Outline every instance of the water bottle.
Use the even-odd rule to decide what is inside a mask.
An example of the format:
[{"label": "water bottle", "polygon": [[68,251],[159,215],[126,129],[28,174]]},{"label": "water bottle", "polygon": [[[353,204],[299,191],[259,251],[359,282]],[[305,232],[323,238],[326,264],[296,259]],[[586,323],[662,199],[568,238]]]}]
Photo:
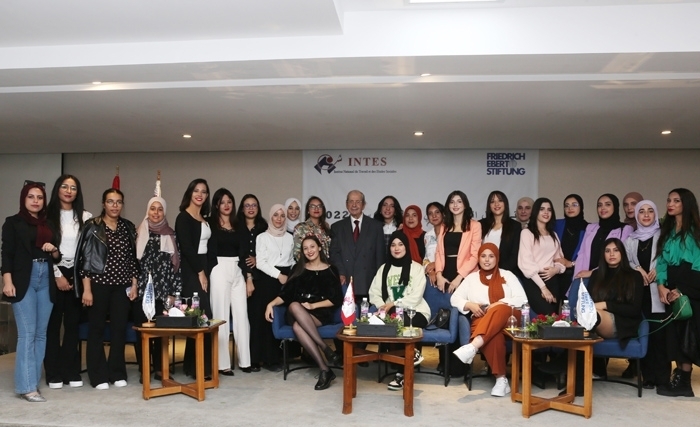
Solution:
[{"label": "water bottle", "polygon": [[367,298],[366,297],[362,299],[361,306],[361,318],[367,318],[369,313],[369,303]]},{"label": "water bottle", "polygon": [[521,327],[525,330],[526,330],[530,323],[530,306],[527,300],[525,300],[523,306],[522,304],[521,313]]},{"label": "water bottle", "polygon": [[563,316],[563,320],[570,322],[571,320],[571,312],[568,300],[564,300],[561,309],[561,315]]},{"label": "water bottle", "polygon": [[176,292],[174,298],[173,307],[180,309],[181,305],[181,296],[180,292]]},{"label": "water bottle", "polygon": [[404,312],[402,304],[402,302],[400,299],[396,301],[395,306],[395,311],[399,324],[400,328],[404,323],[404,318],[403,314]]},{"label": "water bottle", "polygon": [[199,308],[200,304],[200,299],[198,295],[198,292],[194,292],[192,298],[192,308],[195,309]]}]

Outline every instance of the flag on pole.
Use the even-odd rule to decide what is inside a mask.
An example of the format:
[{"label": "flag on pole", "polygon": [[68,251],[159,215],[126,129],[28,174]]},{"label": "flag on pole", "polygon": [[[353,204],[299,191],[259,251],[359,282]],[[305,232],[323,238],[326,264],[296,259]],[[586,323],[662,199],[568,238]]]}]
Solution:
[{"label": "flag on pole", "polygon": [[160,170],[158,170],[157,173],[157,178],[155,187],[154,192],[154,196],[157,197],[161,197],[161,185],[160,174]]},{"label": "flag on pole", "polygon": [[116,173],[112,183],[112,188],[119,190],[120,188],[119,168],[119,166],[118,165],[116,168]]},{"label": "flag on pole", "polygon": [[148,277],[148,282],[143,296],[142,305],[143,311],[147,318],[150,323],[155,315],[155,302],[154,287],[150,271]]},{"label": "flag on pole", "polygon": [[354,321],[356,317],[356,305],[354,299],[353,284],[353,280],[351,276],[350,280],[349,285],[344,297],[341,310],[341,318],[345,326],[351,325]]}]

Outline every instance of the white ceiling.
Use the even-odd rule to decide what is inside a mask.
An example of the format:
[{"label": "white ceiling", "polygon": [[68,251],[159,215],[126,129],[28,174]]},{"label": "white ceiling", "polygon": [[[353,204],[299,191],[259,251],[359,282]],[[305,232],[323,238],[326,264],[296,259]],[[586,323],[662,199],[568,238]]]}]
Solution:
[{"label": "white ceiling", "polygon": [[[3,0],[0,4],[0,153],[305,149],[350,148],[700,148],[700,1],[509,0],[467,5],[409,5],[405,0],[127,0],[98,2],[83,0]],[[662,129],[673,129],[671,136],[660,136]],[[424,137],[413,137],[414,130],[425,131]]]}]

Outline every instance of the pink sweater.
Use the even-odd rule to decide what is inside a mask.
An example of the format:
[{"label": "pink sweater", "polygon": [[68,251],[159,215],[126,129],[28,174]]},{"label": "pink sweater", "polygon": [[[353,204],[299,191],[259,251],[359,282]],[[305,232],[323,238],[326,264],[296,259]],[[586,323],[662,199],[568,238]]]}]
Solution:
[{"label": "pink sweater", "polygon": [[531,231],[527,229],[523,229],[521,233],[519,250],[518,255],[518,266],[525,277],[532,280],[541,288],[545,288],[545,283],[539,275],[539,273],[543,268],[554,266],[558,268],[561,275],[565,270],[565,265],[558,263],[554,263],[554,259],[563,258],[563,253],[558,239],[554,239],[550,236],[541,236],[536,243],[534,236]]}]

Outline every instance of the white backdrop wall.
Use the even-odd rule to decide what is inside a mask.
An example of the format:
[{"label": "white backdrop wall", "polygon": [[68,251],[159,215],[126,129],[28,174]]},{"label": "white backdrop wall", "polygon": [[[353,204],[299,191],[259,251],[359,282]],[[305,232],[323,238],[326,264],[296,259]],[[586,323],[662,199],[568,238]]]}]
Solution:
[{"label": "white backdrop wall", "polygon": [[418,205],[423,212],[423,221],[427,224],[425,206],[434,200],[444,204],[449,193],[454,190],[465,191],[477,219],[484,217],[488,193],[495,189],[503,191],[511,201],[515,201],[524,195],[537,194],[538,152],[534,150],[515,151],[503,150],[338,150],[324,151],[310,150],[303,153],[303,195],[305,200],[312,195],[320,197],[326,206],[328,221],[332,223],[348,215],[345,204],[345,195],[356,188],[364,193],[367,203],[365,214],[372,216],[381,200],[388,195],[396,197],[403,208],[411,204]]},{"label": "white backdrop wall", "polygon": [[[204,153],[191,152],[159,153],[64,154],[64,171],[79,176],[85,189],[86,206],[94,213],[99,213],[100,195],[111,183],[116,165],[120,165],[122,188],[126,194],[125,216],[135,221],[142,219],[145,214],[145,204],[152,193],[157,169],[162,169],[163,193],[169,203],[169,220],[173,222],[183,193],[188,183],[196,177],[208,178],[212,191],[224,185],[234,193],[237,204],[244,193],[251,192],[259,196],[265,215],[272,203],[280,203],[292,196],[302,199],[303,151],[279,151],[271,152],[247,151]],[[586,217],[589,221],[596,221],[595,203],[601,193],[611,192],[621,197],[629,191],[638,191],[656,202],[660,210],[664,210],[666,196],[671,187],[686,186],[700,198],[700,150],[589,150],[539,150],[538,191],[530,197],[545,196],[553,200],[558,218],[562,215],[561,205],[566,194],[577,192],[584,198]],[[24,172],[22,167],[15,185],[3,180],[3,189],[14,187],[4,199],[3,206],[11,206],[10,213],[14,213]],[[453,187],[440,177],[433,177],[435,190],[431,190],[433,197],[442,203]],[[480,203],[474,189],[483,186],[479,183],[465,183],[462,188],[475,206]],[[430,150],[420,151],[424,164],[433,163]],[[346,193],[323,202],[343,204]],[[369,199],[367,211],[375,209],[379,200]],[[425,172],[413,180],[427,183],[429,178]],[[49,173],[46,182],[52,182],[60,174],[56,171]],[[17,161],[5,161],[12,166]]]}]

